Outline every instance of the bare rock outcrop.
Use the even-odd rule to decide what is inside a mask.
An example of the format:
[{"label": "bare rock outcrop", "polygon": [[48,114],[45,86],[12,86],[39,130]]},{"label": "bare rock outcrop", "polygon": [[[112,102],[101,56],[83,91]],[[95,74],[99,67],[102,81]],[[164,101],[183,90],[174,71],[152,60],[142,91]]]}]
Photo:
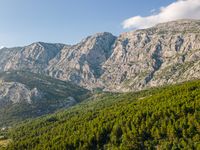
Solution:
[{"label": "bare rock outcrop", "polygon": [[129,91],[145,89],[145,88],[181,82],[198,78],[200,78],[200,21],[196,20],[180,20],[159,24],[152,28],[127,32],[121,34],[118,38],[109,33],[99,33],[88,37],[77,44],[72,46],[60,44],[35,43],[20,49],[8,49],[2,53],[0,53],[0,70],[27,70],[39,73],[44,73],[58,79],[69,81],[92,90],[98,88],[108,91]]}]

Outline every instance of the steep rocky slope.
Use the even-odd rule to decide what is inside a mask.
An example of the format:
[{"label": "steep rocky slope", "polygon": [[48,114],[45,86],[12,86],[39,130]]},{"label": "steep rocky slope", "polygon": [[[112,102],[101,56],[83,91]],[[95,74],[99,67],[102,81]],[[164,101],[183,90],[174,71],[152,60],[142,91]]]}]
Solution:
[{"label": "steep rocky slope", "polygon": [[16,47],[12,48],[4,48],[0,49],[0,70],[3,71],[7,63],[11,58],[12,60],[12,57],[16,55],[22,48],[23,47]]},{"label": "steep rocky slope", "polygon": [[49,74],[54,77],[64,80],[68,80],[72,81],[77,84],[84,86],[90,89],[94,87],[96,87],[96,81],[103,73],[102,64],[107,61],[107,60],[110,56],[112,53],[112,49],[111,47],[114,42],[116,38],[112,34],[108,33],[104,32],[106,33],[98,33],[92,36],[90,36],[83,40],[79,43],[78,44],[71,47],[66,47],[62,49],[58,56],[53,59],[50,63],[50,65],[48,69]]},{"label": "steep rocky slope", "polygon": [[54,79],[50,77],[33,73],[21,71],[11,71],[7,72],[0,73],[0,126],[9,124],[13,122],[39,116],[44,114],[51,113],[59,109],[63,108],[67,108],[78,103],[83,100],[89,96],[89,91],[65,81]]},{"label": "steep rocky slope", "polygon": [[196,78],[200,78],[200,21],[185,20],[181,20],[172,22],[160,24],[152,28],[144,30],[139,30],[125,33],[120,35],[116,41],[113,47],[113,52],[110,58],[103,65],[105,72],[101,77],[101,81],[104,81],[109,90],[117,90],[122,91],[144,89],[142,88],[161,85],[179,82]]},{"label": "steep rocky slope", "polygon": [[60,44],[35,43],[23,48],[1,50],[0,58],[5,58],[0,61],[0,70],[29,70],[33,72],[45,73],[55,78],[72,82],[89,89],[94,89],[98,88],[110,91],[126,91],[143,89],[149,87],[175,83],[193,79],[196,78],[200,78],[200,21],[196,20],[180,20],[172,22],[163,23],[148,29],[132,31],[126,33],[122,33],[118,38],[109,33],[99,33],[88,37],[79,43],[71,46]]},{"label": "steep rocky slope", "polygon": [[[35,72],[43,72],[44,74],[44,71],[48,66],[50,60],[56,56],[65,45],[63,44],[52,44],[40,42],[39,42],[20,48],[13,48],[14,50],[9,53],[8,56],[9,56],[8,59],[3,62],[6,65],[3,65],[3,69],[4,71],[13,70],[29,70]],[[7,49],[2,49],[3,52],[7,51]],[[2,66],[1,63],[0,66]]]},{"label": "steep rocky slope", "polygon": [[37,89],[38,88],[30,89],[28,88],[23,84],[16,82],[8,82],[0,81],[1,82],[0,87],[0,108],[2,108],[6,106],[6,105],[19,103],[23,102],[32,103],[32,100],[35,99],[41,99],[42,95]]}]

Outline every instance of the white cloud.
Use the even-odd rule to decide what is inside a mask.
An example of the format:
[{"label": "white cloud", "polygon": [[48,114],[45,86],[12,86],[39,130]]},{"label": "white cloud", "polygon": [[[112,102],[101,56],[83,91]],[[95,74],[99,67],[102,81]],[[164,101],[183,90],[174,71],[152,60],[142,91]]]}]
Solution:
[{"label": "white cloud", "polygon": [[0,46],[0,49],[4,48],[4,46]]},{"label": "white cloud", "polygon": [[159,13],[144,17],[140,16],[135,16],[126,20],[122,23],[124,29],[132,28],[137,29],[139,29],[151,27],[159,23],[176,20],[179,19],[200,19],[200,0],[179,0],[175,2],[174,2],[169,5],[165,7],[161,7]]}]

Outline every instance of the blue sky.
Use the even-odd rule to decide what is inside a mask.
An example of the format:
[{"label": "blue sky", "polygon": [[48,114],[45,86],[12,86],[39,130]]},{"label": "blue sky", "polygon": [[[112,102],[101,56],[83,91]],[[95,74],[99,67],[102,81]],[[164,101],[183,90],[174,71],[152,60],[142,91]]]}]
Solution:
[{"label": "blue sky", "polygon": [[68,44],[74,44],[78,42],[83,38],[94,33],[107,31],[113,33],[114,35],[118,35],[122,32],[128,31],[122,28],[122,22],[126,19],[136,15],[145,16],[151,15],[153,9],[159,10],[160,7],[168,5],[177,0],[108,0],[0,0],[0,46],[4,46],[9,47],[26,45],[36,41],[51,42],[58,42]]}]

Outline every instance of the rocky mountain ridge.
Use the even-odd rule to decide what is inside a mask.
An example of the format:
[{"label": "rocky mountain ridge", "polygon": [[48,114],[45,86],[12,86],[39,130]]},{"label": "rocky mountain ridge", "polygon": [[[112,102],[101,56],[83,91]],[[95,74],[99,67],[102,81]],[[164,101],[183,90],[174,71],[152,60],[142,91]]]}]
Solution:
[{"label": "rocky mountain ridge", "polygon": [[196,20],[180,20],[159,24],[152,28],[127,32],[121,34],[118,38],[109,33],[105,32],[96,34],[88,37],[77,44],[73,46],[61,44],[34,43],[28,46],[20,48],[7,49],[5,48],[0,50],[0,71],[17,70],[27,70],[38,73],[44,73],[58,79],[63,80],[70,81],[76,84],[91,90],[95,89],[99,89],[118,92],[138,90],[144,89],[149,87],[158,86],[191,80],[196,78],[200,78],[200,21]]}]

